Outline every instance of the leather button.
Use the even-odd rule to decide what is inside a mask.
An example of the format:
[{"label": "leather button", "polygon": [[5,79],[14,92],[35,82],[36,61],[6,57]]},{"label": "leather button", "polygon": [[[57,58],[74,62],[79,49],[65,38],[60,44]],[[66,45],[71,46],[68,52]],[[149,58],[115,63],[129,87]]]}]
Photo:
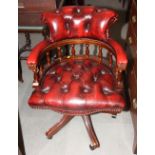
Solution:
[{"label": "leather button", "polygon": [[57,72],[55,70],[51,70],[50,73],[52,75],[53,75]]},{"label": "leather button", "polygon": [[96,12],[101,12],[101,9],[97,9]]},{"label": "leather button", "polygon": [[69,91],[69,87],[68,84],[63,84],[61,88],[61,92],[66,93],[70,92]]},{"label": "leather button", "polygon": [[63,69],[64,67],[64,71],[71,71],[72,69],[72,67],[70,63],[66,63],[65,65],[64,63]]},{"label": "leather button", "polygon": [[58,10],[54,11],[58,14],[60,11]]},{"label": "leather button", "polygon": [[71,71],[72,70],[71,66],[66,66],[65,69],[67,71]]},{"label": "leather button", "polygon": [[48,86],[44,88],[41,90],[43,93],[48,93],[50,89],[50,87]]},{"label": "leather button", "polygon": [[98,78],[98,76],[96,75],[93,76],[93,81],[96,82],[97,82]]},{"label": "leather button", "polygon": [[103,75],[107,73],[106,72],[105,70],[101,70],[101,74]]},{"label": "leather button", "polygon": [[80,13],[80,9],[78,7],[76,11],[78,13]]},{"label": "leather button", "polygon": [[91,91],[91,87],[89,85],[85,85],[81,88],[83,93],[90,93]]},{"label": "leather button", "polygon": [[80,77],[81,73],[77,72],[74,72],[72,77],[74,78],[72,79],[78,80]]},{"label": "leather button", "polygon": [[113,92],[110,88],[106,87],[102,87],[102,89],[103,93],[107,95],[108,94],[109,94]]},{"label": "leather button", "polygon": [[58,82],[61,81],[61,77],[62,78],[59,74],[56,78],[57,83]]}]

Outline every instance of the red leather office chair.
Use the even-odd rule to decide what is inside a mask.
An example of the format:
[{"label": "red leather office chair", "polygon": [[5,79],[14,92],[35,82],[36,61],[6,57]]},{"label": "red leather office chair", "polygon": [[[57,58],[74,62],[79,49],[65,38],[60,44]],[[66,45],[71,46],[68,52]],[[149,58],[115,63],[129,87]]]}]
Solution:
[{"label": "red leather office chair", "polygon": [[[63,114],[63,116],[61,120],[46,132],[47,137],[50,138],[55,134],[67,123],[75,116],[82,116],[91,141],[90,149],[95,149],[100,145],[93,128],[91,121],[91,114],[102,112],[109,113],[114,115],[121,112],[125,106],[125,102],[122,96],[122,89],[123,87],[121,75],[122,71],[126,69],[127,63],[127,57],[121,45],[109,37],[109,26],[117,20],[117,14],[111,10],[98,8],[90,6],[84,6],[80,7],[72,6],[68,6],[52,12],[47,12],[43,13],[42,18],[43,23],[49,27],[50,34],[48,39],[42,41],[34,47],[28,58],[27,63],[29,67],[34,73],[34,80],[33,82],[34,90],[28,102],[30,106],[35,108],[50,109]],[[76,44],[81,44],[82,46],[83,53],[77,54]],[[97,49],[97,53],[91,54],[90,45],[94,45]],[[66,44],[70,47],[69,51],[70,55],[65,55],[65,48]],[[51,55],[56,51],[55,55],[52,58]]]}]

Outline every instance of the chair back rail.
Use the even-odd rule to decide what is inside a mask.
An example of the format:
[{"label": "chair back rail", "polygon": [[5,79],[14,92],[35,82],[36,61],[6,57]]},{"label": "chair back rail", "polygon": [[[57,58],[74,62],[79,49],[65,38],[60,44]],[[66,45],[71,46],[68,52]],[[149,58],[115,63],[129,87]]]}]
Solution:
[{"label": "chair back rail", "polygon": [[[110,67],[114,74],[116,74],[117,68],[117,61],[115,53],[112,47],[106,42],[96,40],[92,39],[84,38],[78,38],[74,39],[69,39],[63,40],[56,42],[52,43],[48,46],[46,47],[42,53],[39,58],[39,62],[37,65],[36,70],[34,73],[34,82],[33,86],[37,86],[37,80],[39,85],[39,81],[42,80],[39,78],[43,76],[41,75],[46,72],[51,66],[52,65],[61,61],[65,61],[68,59],[89,59],[87,58],[95,59],[99,63],[103,63],[109,67]],[[77,55],[76,53],[78,52],[75,47],[77,46],[75,45],[81,45],[83,46],[79,46],[83,48],[83,53]],[[91,55],[92,52],[96,53],[93,51],[91,51],[90,47],[91,45],[96,46],[97,52],[96,54]],[[66,49],[66,46],[70,48],[70,49],[70,54],[69,55],[65,55],[64,49],[67,50],[69,50],[69,49]],[[106,56],[103,56],[103,49],[106,49],[107,51]]]}]

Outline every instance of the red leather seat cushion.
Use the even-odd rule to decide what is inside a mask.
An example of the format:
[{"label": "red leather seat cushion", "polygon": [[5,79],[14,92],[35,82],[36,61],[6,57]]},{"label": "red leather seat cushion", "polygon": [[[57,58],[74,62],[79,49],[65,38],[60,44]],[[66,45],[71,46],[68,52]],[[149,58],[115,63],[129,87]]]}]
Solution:
[{"label": "red leather seat cushion", "polygon": [[102,111],[111,113],[114,109],[120,111],[124,108],[125,104],[124,100],[120,94],[116,92],[115,87],[115,79],[113,74],[108,67],[103,64],[98,63],[97,61],[88,59],[81,60],[77,60],[67,59],[69,60],[54,65],[46,72],[39,88],[33,92],[29,100],[30,106],[35,107],[33,106],[40,107],[47,107],[59,112],[76,115],[79,114],[87,114]]}]

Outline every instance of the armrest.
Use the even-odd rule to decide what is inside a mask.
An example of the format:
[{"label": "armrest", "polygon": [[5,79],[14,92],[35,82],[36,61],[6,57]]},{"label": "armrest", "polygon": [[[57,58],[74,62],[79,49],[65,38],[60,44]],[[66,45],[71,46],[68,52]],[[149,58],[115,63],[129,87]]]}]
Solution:
[{"label": "armrest", "polygon": [[126,69],[128,61],[127,56],[121,45],[116,41],[112,39],[108,38],[110,39],[107,40],[108,42],[113,48],[116,54],[117,64],[118,69],[121,70],[121,71]]},{"label": "armrest", "polygon": [[28,65],[30,69],[35,70],[33,69],[37,67],[36,66],[38,63],[38,59],[40,55],[43,51],[50,43],[49,41],[45,40],[42,41],[35,46],[30,53],[30,54],[27,60],[27,65]]}]

